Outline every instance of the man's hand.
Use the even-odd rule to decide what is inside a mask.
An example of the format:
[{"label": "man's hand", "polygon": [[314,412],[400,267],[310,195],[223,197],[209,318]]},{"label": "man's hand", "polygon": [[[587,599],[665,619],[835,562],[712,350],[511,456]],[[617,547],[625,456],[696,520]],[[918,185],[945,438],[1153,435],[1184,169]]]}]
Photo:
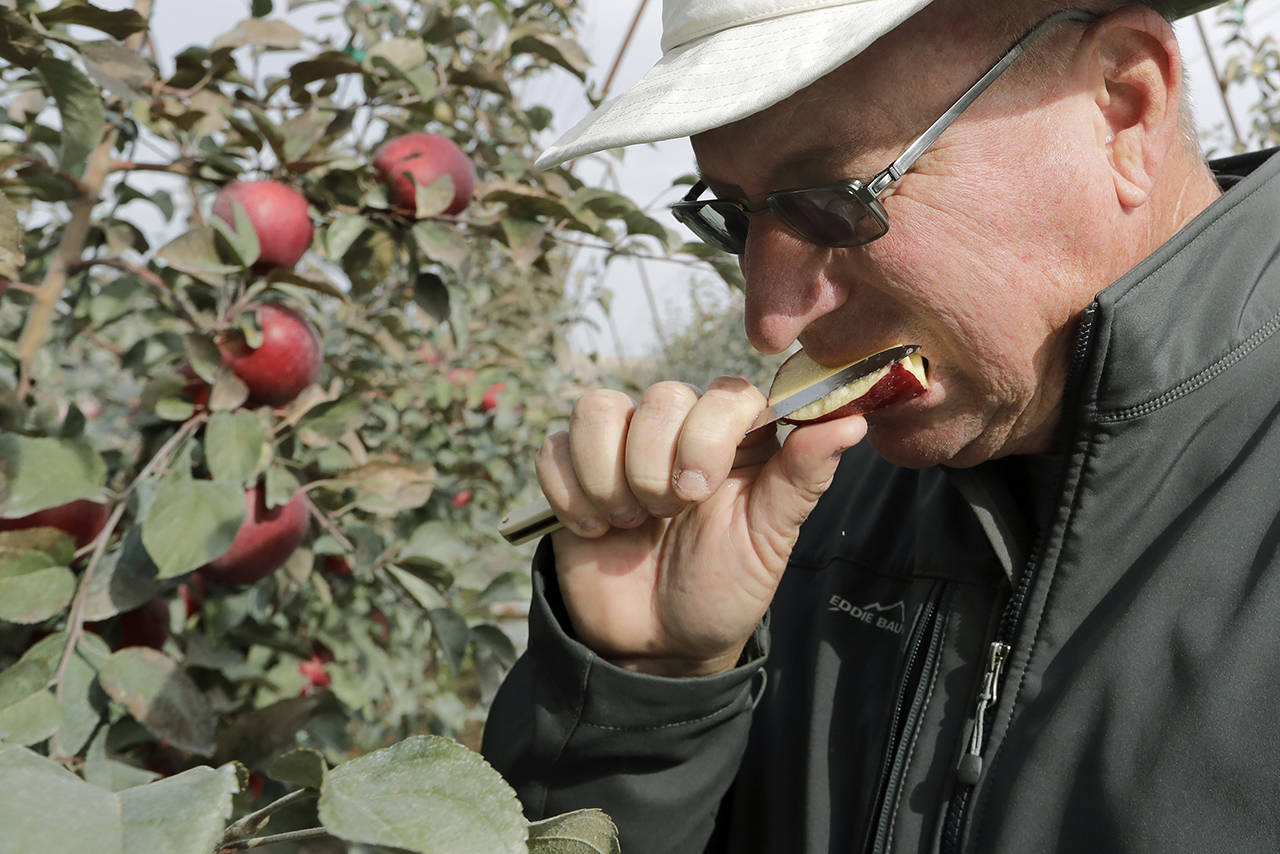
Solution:
[{"label": "man's hand", "polygon": [[706,675],[731,669],[772,600],[802,523],[831,481],[841,453],[861,440],[867,427],[861,417],[842,418],[793,430],[782,448],[767,430],[738,445],[766,401],[745,379],[721,377],[702,394],[684,383],[666,382],[649,387],[638,404],[618,391],[598,390],[585,395],[574,407],[569,430],[549,436],[537,455],[537,470],[542,490],[565,528],[554,535],[559,582],[577,638],[601,656],[623,667],[668,676]]}]

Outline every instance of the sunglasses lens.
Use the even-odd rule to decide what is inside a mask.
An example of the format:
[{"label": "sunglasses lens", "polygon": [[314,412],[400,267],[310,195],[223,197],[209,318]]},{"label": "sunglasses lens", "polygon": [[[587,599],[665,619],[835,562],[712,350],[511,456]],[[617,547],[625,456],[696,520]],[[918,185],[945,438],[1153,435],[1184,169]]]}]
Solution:
[{"label": "sunglasses lens", "polygon": [[734,203],[713,199],[691,202],[684,202],[673,206],[672,210],[675,217],[687,226],[702,240],[715,248],[734,254],[741,254],[744,248],[749,218]]},{"label": "sunglasses lens", "polygon": [[841,247],[860,245],[875,240],[887,232],[887,223],[849,189],[837,187],[806,190],[777,194],[770,199],[771,206],[791,229],[807,240],[820,246]]}]

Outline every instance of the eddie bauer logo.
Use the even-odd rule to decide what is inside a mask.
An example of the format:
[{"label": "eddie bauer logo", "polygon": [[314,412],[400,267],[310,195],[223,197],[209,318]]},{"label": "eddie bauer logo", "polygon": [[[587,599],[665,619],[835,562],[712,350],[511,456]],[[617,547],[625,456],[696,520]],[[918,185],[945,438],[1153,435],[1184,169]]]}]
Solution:
[{"label": "eddie bauer logo", "polygon": [[877,602],[859,606],[834,593],[829,600],[829,610],[845,613],[853,619],[878,629],[902,635],[905,624],[905,606],[902,600],[886,606]]}]

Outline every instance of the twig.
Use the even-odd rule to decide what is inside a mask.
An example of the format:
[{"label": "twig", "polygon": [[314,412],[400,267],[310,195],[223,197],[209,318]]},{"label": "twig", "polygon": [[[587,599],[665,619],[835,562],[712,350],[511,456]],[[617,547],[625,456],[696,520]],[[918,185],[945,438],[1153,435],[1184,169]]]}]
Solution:
[{"label": "twig", "polygon": [[250,839],[242,840],[223,845],[217,850],[217,854],[256,848],[278,843],[318,838],[331,835],[325,828],[317,827]]},{"label": "twig", "polygon": [[83,633],[83,617],[89,588],[106,549],[106,545],[124,512],[130,496],[140,483],[149,477],[160,465],[164,463],[183,440],[207,419],[207,413],[201,413],[187,421],[166,441],[138,475],[118,497],[112,513],[103,529],[97,536],[91,558],[80,580],[68,623],[68,639],[57,669],[50,684],[56,686],[55,695],[58,700],[62,700],[64,678],[71,656]]},{"label": "twig", "polygon": [[303,788],[289,793],[260,809],[247,815],[226,827],[221,843],[224,847],[231,843],[246,839],[265,827],[272,815],[283,808],[306,798],[316,797],[318,794],[315,790]]},{"label": "twig", "polygon": [[136,276],[163,294],[170,303],[168,308],[190,324],[194,329],[201,329],[202,325],[190,313],[165,280],[152,270],[113,256],[100,256],[77,261],[71,268],[71,273],[93,266],[105,266]]},{"label": "twig", "polygon": [[145,171],[164,172],[184,176],[190,176],[194,173],[189,165],[181,163],[153,163],[113,160],[109,168],[111,172],[122,171]]},{"label": "twig", "polygon": [[703,267],[706,263],[704,259],[697,258],[691,259],[685,259],[647,253],[619,247],[605,243],[597,243],[573,239],[565,236],[559,232],[553,231],[548,234],[556,241],[568,245],[588,249],[611,252],[616,255],[646,260],[660,261],[679,264],[691,267]]},{"label": "twig", "polygon": [[325,530],[338,541],[341,546],[349,553],[355,552],[356,547],[342,532],[336,524],[318,507],[308,498],[307,505],[312,515]]}]

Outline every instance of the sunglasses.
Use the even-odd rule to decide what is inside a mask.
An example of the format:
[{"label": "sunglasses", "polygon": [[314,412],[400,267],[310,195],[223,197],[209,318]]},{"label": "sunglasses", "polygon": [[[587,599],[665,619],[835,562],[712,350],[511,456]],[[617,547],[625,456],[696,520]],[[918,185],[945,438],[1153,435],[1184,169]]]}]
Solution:
[{"label": "sunglasses", "polygon": [[682,200],[671,205],[672,214],[708,245],[732,254],[744,253],[751,216],[772,211],[794,234],[811,243],[824,247],[841,248],[862,245],[882,237],[889,229],[888,214],[878,197],[905,173],[937,139],[1032,43],[1059,23],[1070,21],[1088,24],[1098,20],[1098,16],[1084,10],[1068,9],[1049,15],[1032,28],[920,136],[916,138],[896,160],[869,181],[850,179],[814,187],[781,190],[765,195],[763,207],[749,208],[741,202],[717,198],[699,199],[708,188],[704,181],[697,182]]}]

